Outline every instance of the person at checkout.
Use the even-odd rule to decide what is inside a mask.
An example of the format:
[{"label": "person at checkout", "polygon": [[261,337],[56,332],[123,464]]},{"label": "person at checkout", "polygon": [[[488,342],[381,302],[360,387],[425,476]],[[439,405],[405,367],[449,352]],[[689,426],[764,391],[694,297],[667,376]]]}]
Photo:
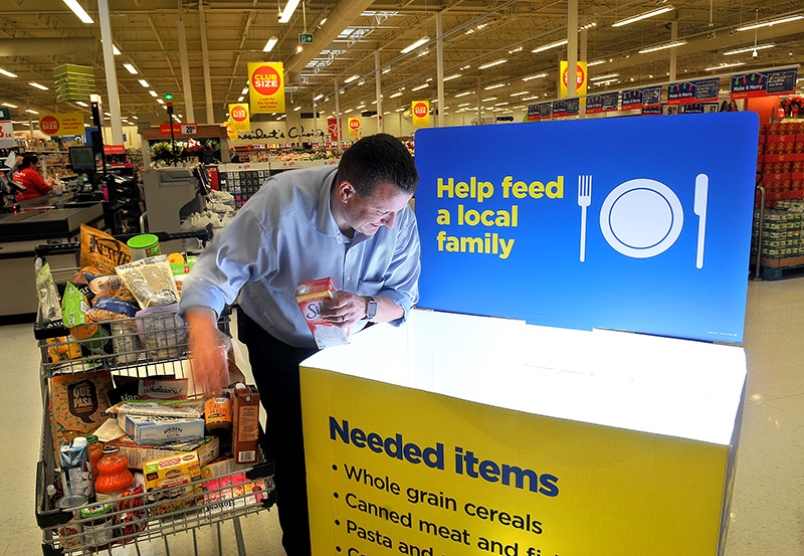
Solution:
[{"label": "person at checkout", "polygon": [[18,170],[12,175],[12,180],[27,188],[23,191],[18,192],[16,198],[18,202],[23,201],[50,194],[54,183],[54,179],[50,177],[47,181],[41,176],[38,170],[39,162],[38,156],[31,154],[25,154],[20,165]]}]

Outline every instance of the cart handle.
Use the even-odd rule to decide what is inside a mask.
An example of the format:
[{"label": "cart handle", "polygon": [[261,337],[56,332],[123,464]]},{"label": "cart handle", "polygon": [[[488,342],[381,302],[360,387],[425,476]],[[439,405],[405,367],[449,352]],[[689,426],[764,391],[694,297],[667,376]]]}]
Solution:
[{"label": "cart handle", "polygon": [[[148,232],[156,236],[162,242],[174,240],[195,238],[201,240],[204,245],[212,239],[213,234],[212,227],[208,225],[207,229],[183,232]],[[50,254],[61,254],[78,252],[80,249],[80,242],[64,242],[66,243],[46,244],[38,244],[35,248],[35,254],[39,257],[45,257]],[[115,236],[115,239],[124,242],[131,238],[141,234],[135,233]]]}]

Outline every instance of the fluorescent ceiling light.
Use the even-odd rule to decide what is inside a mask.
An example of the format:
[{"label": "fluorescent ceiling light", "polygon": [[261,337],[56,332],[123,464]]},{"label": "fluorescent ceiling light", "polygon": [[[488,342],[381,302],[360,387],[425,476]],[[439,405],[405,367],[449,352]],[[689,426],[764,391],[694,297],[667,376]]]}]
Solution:
[{"label": "fluorescent ceiling light", "polygon": [[397,109],[396,108],[395,112],[402,112],[407,108],[402,107]]},{"label": "fluorescent ceiling light", "polygon": [[263,52],[270,52],[278,42],[278,38],[274,36],[270,37],[263,48]]},{"label": "fluorescent ceiling light", "polygon": [[94,21],[77,1],[78,0],[63,0],[64,2],[83,23],[90,24],[94,23]]},{"label": "fluorescent ceiling light", "polygon": [[165,105],[165,101],[163,99],[159,98],[158,97],[157,101],[159,104],[164,105]]},{"label": "fluorescent ceiling light", "polygon": [[499,88],[504,87],[507,85],[505,84],[499,83],[501,84],[495,84],[484,87],[484,90],[491,90]]},{"label": "fluorescent ceiling light", "polygon": [[38,113],[40,112],[31,109],[26,109],[25,112],[36,115],[40,114]]},{"label": "fluorescent ceiling light", "polygon": [[521,96],[531,94],[527,91],[522,91],[514,93],[513,93],[509,96],[515,97],[517,96]]},{"label": "fluorescent ceiling light", "polygon": [[353,81],[354,81],[360,77],[360,76],[357,74],[345,79],[344,82],[346,84],[350,83]]},{"label": "fluorescent ceiling light", "polygon": [[500,106],[505,106],[510,104],[510,103],[506,101],[506,102],[495,103],[495,106],[499,107]]},{"label": "fluorescent ceiling light", "polygon": [[564,39],[557,41],[540,46],[532,50],[532,53],[537,53],[545,51],[554,48],[566,45],[568,44],[568,39]]},{"label": "fluorescent ceiling light", "polygon": [[245,97],[244,96],[240,96],[240,98],[239,96],[237,102],[243,102]]},{"label": "fluorescent ceiling light", "polygon": [[587,67],[590,67],[603,64],[606,63],[606,60],[602,59],[598,59],[593,61],[587,62]]},{"label": "fluorescent ceiling light", "polygon": [[643,13],[623,20],[618,21],[612,24],[612,27],[618,27],[626,25],[638,21],[665,13],[674,10],[674,6],[670,5],[668,5],[652,10]]},{"label": "fluorescent ceiling light", "polygon": [[83,107],[88,107],[90,106],[86,103],[82,101],[76,101],[76,104]]},{"label": "fluorescent ceiling light", "polygon": [[389,94],[389,98],[396,98],[401,97],[403,93],[401,92],[397,92],[390,95]]},{"label": "fluorescent ceiling light", "polygon": [[124,67],[130,74],[135,75],[139,72],[136,69],[132,64],[127,62],[123,64]]},{"label": "fluorescent ceiling light", "polygon": [[549,75],[546,73],[538,73],[540,74],[536,74],[525,77],[521,80],[526,82],[531,80],[543,78],[547,77]]},{"label": "fluorescent ceiling light", "polygon": [[241,95],[245,95],[249,93],[249,89],[250,88],[246,87],[241,90]]},{"label": "fluorescent ceiling light", "polygon": [[459,108],[469,106],[472,104],[470,103],[460,103],[462,104],[458,104],[458,106]]},{"label": "fluorescent ceiling light", "polygon": [[301,106],[299,105],[298,105],[292,110],[297,111],[301,110]]},{"label": "fluorescent ceiling light", "polygon": [[320,94],[313,98],[314,101],[317,101],[323,98],[324,96],[324,94]]},{"label": "fluorescent ceiling light", "polygon": [[751,52],[758,50],[764,49],[771,48],[775,47],[775,44],[771,43],[759,44],[761,45],[751,46],[745,47],[727,51],[722,54],[727,55],[733,55]]},{"label": "fluorescent ceiling light", "polygon": [[138,79],[139,83],[145,88],[150,88],[150,86],[147,81],[143,79]]},{"label": "fluorescent ceiling light", "polygon": [[429,87],[429,83],[424,83],[424,84],[414,87],[411,88],[411,91],[416,91],[424,89],[428,87]]},{"label": "fluorescent ceiling light", "polygon": [[801,19],[804,19],[804,15],[800,14],[790,16],[777,19],[769,20],[752,24],[737,28],[736,31],[742,31],[754,29],[767,26],[769,27],[775,25],[789,22]]},{"label": "fluorescent ceiling light", "polygon": [[350,109],[345,110],[344,113],[345,114],[351,113],[354,110],[350,108]]},{"label": "fluorescent ceiling light", "polygon": [[3,102],[2,105],[10,108],[18,108],[18,106],[7,102]]},{"label": "fluorescent ceiling light", "polygon": [[45,86],[35,82],[29,82],[28,84],[33,87],[41,90],[45,91],[49,90],[49,88]]},{"label": "fluorescent ceiling light", "polygon": [[619,77],[620,74],[616,73],[610,73],[612,74],[608,74],[591,78],[588,80],[591,82],[602,81],[614,78]]},{"label": "fluorescent ceiling light", "polygon": [[540,98],[539,97],[538,95],[533,95],[535,96],[528,97],[524,97],[523,96],[522,101],[536,100]]},{"label": "fluorescent ceiling light", "polygon": [[490,102],[498,99],[496,98],[498,97],[489,97],[481,100],[481,102]]},{"label": "fluorescent ceiling light", "polygon": [[638,51],[641,54],[652,52],[664,49],[672,48],[687,44],[687,40],[680,40],[676,41],[665,43],[642,49]]},{"label": "fluorescent ceiling light", "polygon": [[0,68],[0,74],[4,75],[8,77],[14,78],[18,77],[17,75],[7,70]]},{"label": "fluorescent ceiling light", "polygon": [[342,30],[336,38],[340,39],[344,39],[349,37],[355,30],[355,28],[347,27],[343,30],[343,32]]},{"label": "fluorescent ceiling light", "polygon": [[[121,55],[121,52],[116,45],[112,44],[113,50],[113,55],[118,56],[116,55]],[[100,42],[103,43],[103,41],[101,38]]]},{"label": "fluorescent ceiling light", "polygon": [[390,72],[391,71],[391,67],[389,66],[382,70],[381,74],[386,74]]},{"label": "fluorescent ceiling light", "polygon": [[157,98],[158,96],[158,94],[153,90],[149,90],[149,93],[152,97]]},{"label": "fluorescent ceiling light", "polygon": [[734,63],[724,63],[717,66],[708,67],[703,70],[708,71],[719,70],[734,67],[745,65],[745,62],[736,62]]},{"label": "fluorescent ceiling light", "polygon": [[464,71],[470,68],[471,68],[471,64],[468,64],[459,68],[462,71]]},{"label": "fluorescent ceiling light", "polygon": [[290,19],[295,10],[299,4],[299,0],[288,0],[284,10],[280,14],[278,22],[281,23],[287,23]]},{"label": "fluorescent ceiling light", "polygon": [[401,51],[402,54],[406,54],[414,50],[420,46],[430,41],[430,37],[424,36],[403,49]]},{"label": "fluorescent ceiling light", "polygon": [[478,66],[478,69],[482,70],[485,69],[503,64],[507,62],[507,59],[499,59],[494,61]]},{"label": "fluorescent ceiling light", "polygon": [[474,93],[474,91],[468,91],[464,92],[454,95],[455,98],[459,98],[470,95]]},{"label": "fluorescent ceiling light", "polygon": [[513,54],[517,52],[521,52],[522,51],[524,47],[520,45],[520,46],[514,48],[508,51],[509,54]]},{"label": "fluorescent ceiling light", "polygon": [[459,73],[458,74],[454,74],[444,78],[443,81],[446,82],[455,79],[459,78],[463,75]]}]

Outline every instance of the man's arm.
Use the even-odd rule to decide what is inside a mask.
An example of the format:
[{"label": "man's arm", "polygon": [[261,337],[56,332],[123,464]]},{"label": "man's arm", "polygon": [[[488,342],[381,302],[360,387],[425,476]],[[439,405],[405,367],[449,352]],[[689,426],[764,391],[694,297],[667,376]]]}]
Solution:
[{"label": "man's arm", "polygon": [[212,308],[195,306],[187,309],[184,318],[188,326],[189,335],[190,357],[192,379],[195,391],[201,391],[207,396],[218,395],[229,382],[227,355],[231,342],[230,338],[220,331],[217,326],[217,314]]}]

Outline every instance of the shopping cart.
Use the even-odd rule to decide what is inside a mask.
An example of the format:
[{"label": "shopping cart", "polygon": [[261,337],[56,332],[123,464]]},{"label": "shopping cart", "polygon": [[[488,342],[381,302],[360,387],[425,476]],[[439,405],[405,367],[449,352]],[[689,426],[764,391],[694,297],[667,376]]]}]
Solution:
[{"label": "shopping cart", "polygon": [[[55,325],[45,326],[40,320],[35,327],[35,335],[40,344],[41,360],[40,382],[43,408],[41,454],[36,473],[36,519],[43,532],[42,550],[44,555],[113,553],[118,548],[133,545],[140,555],[140,545],[163,540],[165,553],[170,554],[169,538],[179,532],[192,532],[194,550],[198,554],[197,528],[214,524],[218,529],[218,553],[222,554],[220,530],[222,524],[232,523],[239,556],[246,555],[240,519],[273,507],[275,500],[273,462],[260,453],[259,464],[207,476],[189,486],[169,489],[125,492],[119,497],[106,501],[109,510],[101,515],[87,514],[93,503],[66,509],[56,507],[52,492],[59,479],[52,432],[50,379],[62,375],[75,375],[101,369],[109,371],[114,379],[167,377],[188,378],[191,370],[185,324],[175,313],[167,312],[148,317],[148,323],[137,317],[102,322],[110,336],[103,345],[69,337],[67,328]],[[39,245],[36,256],[44,257],[53,252],[63,253],[79,249],[79,244]],[[206,241],[208,232],[190,232],[179,234],[157,234],[166,240],[195,237]],[[76,349],[76,342],[81,345],[81,356],[73,359],[54,360],[51,354]],[[229,333],[230,311],[225,311],[218,323],[222,331]],[[92,334],[79,332],[82,339]]]}]

